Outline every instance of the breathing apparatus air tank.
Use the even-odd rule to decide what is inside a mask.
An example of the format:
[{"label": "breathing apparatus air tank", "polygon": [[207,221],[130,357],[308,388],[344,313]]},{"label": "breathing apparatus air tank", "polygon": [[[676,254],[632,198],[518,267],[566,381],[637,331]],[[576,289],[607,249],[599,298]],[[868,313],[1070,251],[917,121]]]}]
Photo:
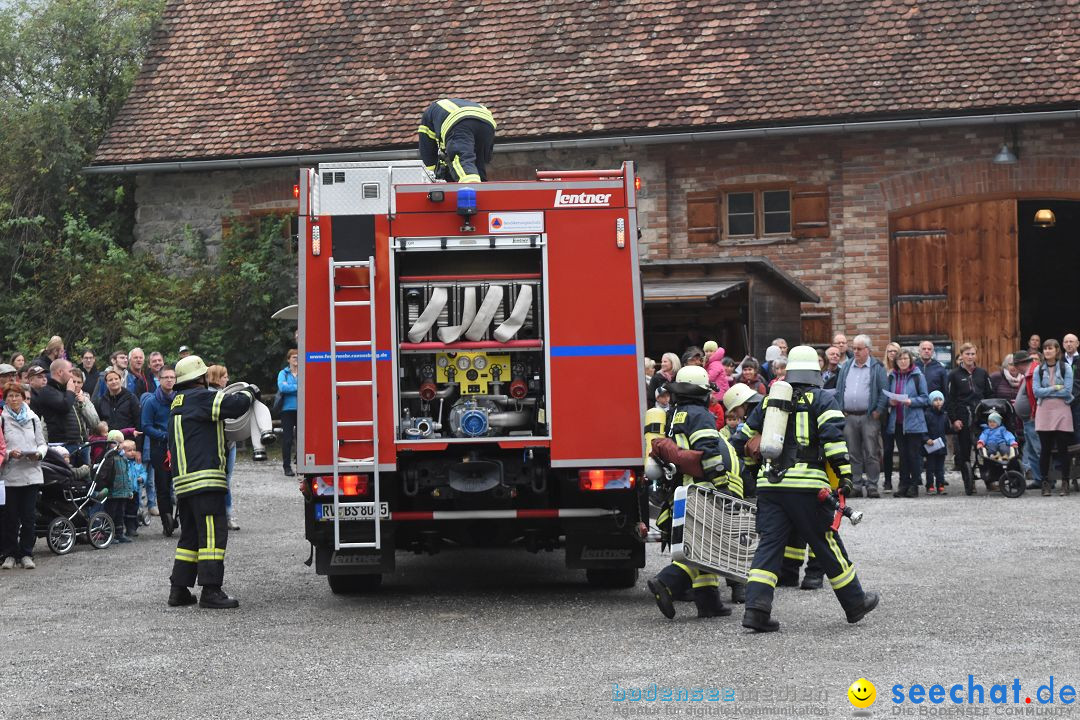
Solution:
[{"label": "breathing apparatus air tank", "polygon": [[793,408],[792,403],[793,392],[791,384],[781,380],[772,383],[768,396],[761,433],[760,452],[762,458],[768,462],[774,461],[780,458],[783,451],[789,416]]}]

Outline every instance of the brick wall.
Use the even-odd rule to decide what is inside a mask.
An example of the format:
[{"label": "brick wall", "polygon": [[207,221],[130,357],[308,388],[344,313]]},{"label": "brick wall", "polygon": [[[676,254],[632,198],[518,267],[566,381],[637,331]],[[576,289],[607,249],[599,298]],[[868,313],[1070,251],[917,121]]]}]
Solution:
[{"label": "brick wall", "polygon": [[[803,312],[831,313],[833,331],[867,332],[881,348],[889,336],[889,213],[963,197],[1033,193],[1080,198],[1080,124],[1069,122],[1019,125],[1019,164],[1004,167],[989,162],[1007,136],[1006,128],[985,126],[600,149],[562,150],[531,153],[498,153],[490,170],[492,179],[530,179],[535,169],[571,169],[615,167],[623,160],[635,160],[644,186],[638,196],[642,259],[665,259],[764,256],[807,285],[823,299],[820,305],[803,305]],[[220,241],[222,219],[260,209],[294,207],[291,190],[297,176],[294,167],[253,170],[139,176],[136,197],[138,208],[137,237],[140,247],[166,259],[168,248],[182,243],[194,233],[205,241],[211,253]],[[727,186],[774,182],[828,187],[830,234],[825,238],[688,244],[686,234],[686,194]]]}]

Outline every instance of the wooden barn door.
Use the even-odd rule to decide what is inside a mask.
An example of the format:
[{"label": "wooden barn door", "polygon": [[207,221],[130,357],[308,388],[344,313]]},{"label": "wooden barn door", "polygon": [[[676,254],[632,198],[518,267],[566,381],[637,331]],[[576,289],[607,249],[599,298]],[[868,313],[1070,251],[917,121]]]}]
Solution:
[{"label": "wooden barn door", "polygon": [[997,369],[1004,355],[1020,347],[1017,257],[1017,212],[1015,199],[963,203],[893,218],[890,248],[893,335],[906,344],[925,338],[952,340],[956,347],[965,342],[973,342],[979,349],[979,364],[993,371]]}]

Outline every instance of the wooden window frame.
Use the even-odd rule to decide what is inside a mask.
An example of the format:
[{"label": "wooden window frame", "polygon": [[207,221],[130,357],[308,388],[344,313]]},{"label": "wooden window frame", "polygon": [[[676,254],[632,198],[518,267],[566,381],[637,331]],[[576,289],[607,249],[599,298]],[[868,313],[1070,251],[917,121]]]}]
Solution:
[{"label": "wooden window frame", "polygon": [[[792,237],[794,221],[793,209],[794,193],[791,183],[767,183],[749,185],[727,186],[720,189],[721,210],[720,214],[722,222],[721,240],[748,240],[774,238]],[[753,234],[743,234],[737,235],[731,234],[729,229],[728,198],[729,194],[742,194],[753,193],[755,226]],[[787,232],[765,233],[764,192],[786,191],[788,195],[788,209],[789,225]]]}]

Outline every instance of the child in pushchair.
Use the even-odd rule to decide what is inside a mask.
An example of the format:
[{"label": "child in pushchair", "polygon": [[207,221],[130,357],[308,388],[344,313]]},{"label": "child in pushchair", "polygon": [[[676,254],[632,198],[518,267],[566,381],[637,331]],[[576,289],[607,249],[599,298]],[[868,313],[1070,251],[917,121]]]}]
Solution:
[{"label": "child in pushchair", "polygon": [[[995,487],[1006,497],[1014,498],[1021,496],[1026,488],[1026,481],[1020,462],[1020,444],[1015,433],[1018,424],[1012,403],[1005,399],[989,399],[981,401],[976,408],[972,430],[976,447],[975,466],[977,472],[987,485],[988,491],[992,491]],[[969,495],[974,493],[974,479],[965,490]]]},{"label": "child in pushchair", "polygon": [[[115,531],[112,521],[103,509],[102,502],[108,493],[101,488],[97,470],[87,466],[72,468],[69,454],[61,447],[51,447],[40,463],[44,481],[37,505],[36,535],[46,538],[47,547],[55,554],[62,555],[71,551],[78,539],[84,539],[97,549],[105,548],[112,542]],[[84,445],[75,452],[80,452],[88,446]]]}]

